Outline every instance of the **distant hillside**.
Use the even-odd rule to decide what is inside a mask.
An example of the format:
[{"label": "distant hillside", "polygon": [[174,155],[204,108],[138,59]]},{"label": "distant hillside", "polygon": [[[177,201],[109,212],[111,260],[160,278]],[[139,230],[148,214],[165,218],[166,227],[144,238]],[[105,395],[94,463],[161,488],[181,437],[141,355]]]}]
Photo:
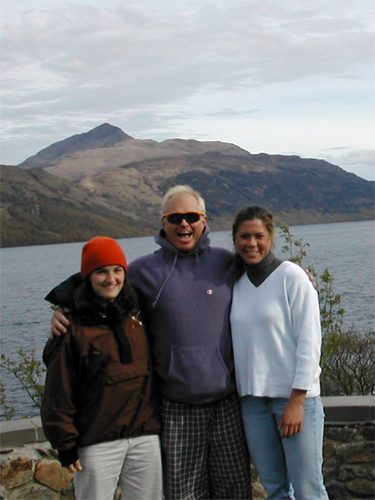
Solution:
[{"label": "distant hillside", "polygon": [[103,124],[89,132],[74,136],[54,144],[17,166],[2,166],[1,201],[1,246],[12,246],[77,241],[83,241],[98,233],[120,238],[152,234],[160,227],[160,202],[167,189],[176,184],[189,184],[200,192],[206,198],[211,229],[229,229],[234,216],[241,207],[255,203],[264,205],[275,212],[276,223],[305,224],[374,219],[374,182],[365,180],[325,161],[291,156],[259,154],[254,155],[232,144],[213,141],[208,142],[174,139],[161,142],[135,139],[109,124]]},{"label": "distant hillside", "polygon": [[123,210],[118,210],[98,198],[92,193],[79,186],[74,185],[71,181],[63,180],[49,174],[40,168],[25,170],[12,166],[1,165],[1,246],[6,247],[82,241],[88,240],[94,235],[101,234],[121,238],[131,235],[139,236],[151,233],[156,222],[152,220],[153,226],[147,218],[142,218],[142,223],[138,225],[138,218]]}]

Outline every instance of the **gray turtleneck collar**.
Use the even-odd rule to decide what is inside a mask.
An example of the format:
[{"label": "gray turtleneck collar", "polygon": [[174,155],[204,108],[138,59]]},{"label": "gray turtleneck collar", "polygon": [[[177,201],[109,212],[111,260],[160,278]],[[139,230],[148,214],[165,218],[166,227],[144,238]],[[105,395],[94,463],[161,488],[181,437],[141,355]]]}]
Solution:
[{"label": "gray turtleneck collar", "polygon": [[275,257],[275,256],[271,251],[260,263],[256,264],[245,264],[246,273],[249,279],[255,287],[260,286],[267,278],[283,261]]}]

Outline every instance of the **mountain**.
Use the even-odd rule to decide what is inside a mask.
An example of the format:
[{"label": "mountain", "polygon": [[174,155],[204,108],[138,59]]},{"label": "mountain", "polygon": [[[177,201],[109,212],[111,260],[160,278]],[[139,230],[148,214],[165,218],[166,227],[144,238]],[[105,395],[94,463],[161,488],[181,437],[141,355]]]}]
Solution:
[{"label": "mountain", "polygon": [[234,216],[241,207],[252,204],[265,205],[275,213],[276,223],[305,224],[374,219],[374,182],[365,180],[323,160],[305,159],[295,156],[252,154],[235,145],[216,141],[201,142],[192,140],[172,139],[161,142],[135,139],[109,124],[104,124],[86,133],[77,135],[51,145],[17,166],[1,166],[1,173],[1,246],[13,246],[78,241],[84,241],[97,234],[105,234],[118,238],[154,234],[160,225],[160,203],[167,189],[176,184],[187,184],[198,190],[206,200],[211,228],[215,230],[229,229]]},{"label": "mountain", "polygon": [[104,171],[142,160],[177,156],[189,154],[202,154],[206,152],[217,151],[224,154],[249,155],[249,153],[235,145],[219,142],[202,142],[191,140],[171,139],[159,143],[152,140],[143,140],[135,139],[124,133],[117,127],[105,123],[84,134],[75,135],[69,138],[51,145],[17,166],[23,168],[42,167],[51,174],[70,179],[78,179]]},{"label": "mountain", "polygon": [[29,158],[17,166],[21,168],[48,167],[56,161],[65,157],[73,155],[75,153],[104,148],[110,148],[118,144],[126,141],[132,138],[126,134],[119,128],[105,123],[86,133],[78,134],[66,139],[53,144],[39,152],[38,154]]}]

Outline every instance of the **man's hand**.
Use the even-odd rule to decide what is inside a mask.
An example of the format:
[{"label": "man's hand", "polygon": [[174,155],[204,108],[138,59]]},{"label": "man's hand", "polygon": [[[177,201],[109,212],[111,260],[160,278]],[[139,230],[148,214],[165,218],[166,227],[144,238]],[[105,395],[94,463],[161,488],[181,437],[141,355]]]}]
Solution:
[{"label": "man's hand", "polygon": [[51,339],[55,336],[59,336],[67,332],[67,328],[70,324],[69,320],[65,315],[65,313],[69,312],[69,309],[60,307],[54,311],[51,321],[51,333],[52,331]]},{"label": "man's hand", "polygon": [[315,277],[313,273],[310,269],[306,268],[304,269],[314,288],[317,289],[317,283]]},{"label": "man's hand", "polygon": [[[304,270],[308,277],[314,288],[317,289],[317,285],[316,280],[314,273],[315,272],[309,269],[310,268],[305,268]],[[301,263],[297,261],[295,263],[301,267],[302,267]]]},{"label": "man's hand", "polygon": [[73,473],[80,471],[82,471],[82,467],[79,459],[75,463],[68,466],[68,470]]},{"label": "man's hand", "polygon": [[282,430],[282,437],[288,438],[293,436],[301,431],[304,419],[304,403],[306,395],[306,391],[301,390],[293,389],[292,394],[287,405],[284,410],[281,419],[279,428]]}]

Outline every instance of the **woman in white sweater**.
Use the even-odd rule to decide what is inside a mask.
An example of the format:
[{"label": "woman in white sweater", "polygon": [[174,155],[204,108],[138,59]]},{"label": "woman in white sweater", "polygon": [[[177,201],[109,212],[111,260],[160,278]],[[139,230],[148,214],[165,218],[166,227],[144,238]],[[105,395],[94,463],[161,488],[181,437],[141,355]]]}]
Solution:
[{"label": "woman in white sweater", "polygon": [[237,386],[241,398],[243,419],[249,450],[261,480],[270,499],[327,500],[328,496],[323,483],[322,468],[322,455],[324,416],[320,393],[319,377],[321,370],[319,366],[321,343],[320,316],[317,293],[306,274],[298,265],[277,259],[272,252],[275,231],[272,214],[262,207],[252,206],[240,211],[235,220],[232,233],[237,261],[244,272],[234,286],[231,319]]}]

